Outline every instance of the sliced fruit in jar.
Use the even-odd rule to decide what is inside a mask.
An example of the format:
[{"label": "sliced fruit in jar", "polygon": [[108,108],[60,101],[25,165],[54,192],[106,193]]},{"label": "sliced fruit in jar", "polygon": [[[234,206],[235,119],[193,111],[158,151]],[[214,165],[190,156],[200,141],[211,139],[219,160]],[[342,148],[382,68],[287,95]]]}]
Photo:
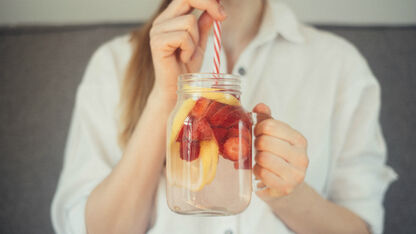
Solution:
[{"label": "sliced fruit in jar", "polygon": [[250,142],[251,140],[251,133],[249,129],[247,129],[244,125],[242,126],[238,126],[230,128],[229,127],[227,134],[227,138],[234,137],[238,137],[241,135],[245,139]]},{"label": "sliced fruit in jar", "polygon": [[188,141],[184,139],[183,139],[180,145],[180,157],[182,160],[191,161],[192,161],[198,158],[200,154],[200,143],[197,141]]},{"label": "sliced fruit in jar", "polygon": [[210,105],[208,107],[207,112],[205,116],[207,119],[211,118],[211,116],[215,114],[218,110],[224,106],[225,106],[225,104],[214,101],[212,101]]},{"label": "sliced fruit in jar", "polygon": [[202,163],[204,167],[204,177],[205,185],[206,185],[212,182],[215,177],[218,162],[219,152],[219,148],[217,143],[214,139],[209,141],[201,141],[200,146],[200,157],[202,161]]},{"label": "sliced fruit in jar", "polygon": [[192,116],[188,116],[185,120],[183,125],[176,139],[177,142],[180,142],[184,140],[190,141],[203,140],[211,140],[214,136],[214,134],[209,123],[204,119],[206,118],[200,119],[196,119],[196,118]]},{"label": "sliced fruit in jar", "polygon": [[192,107],[191,115],[195,117],[196,118],[202,118],[206,113],[208,109],[208,108],[212,102],[211,100],[203,97],[200,97],[196,102],[193,108]]},{"label": "sliced fruit in jar", "polygon": [[205,185],[204,178],[204,167],[201,159],[198,159],[191,161],[182,160],[180,157],[180,142],[172,142],[170,150],[170,156],[167,157],[167,177],[169,183],[180,187],[186,188],[192,191],[198,191],[202,189]]},{"label": "sliced fruit in jar", "polygon": [[187,116],[184,121],[183,124],[183,125],[178,135],[176,140],[179,142],[186,141],[194,141],[198,140],[198,136],[199,134],[197,130],[198,125],[197,124],[195,118],[191,116]]},{"label": "sliced fruit in jar", "polygon": [[196,87],[187,85],[183,88],[185,89],[192,90],[193,93],[201,93],[201,96],[224,104],[237,106],[240,105],[240,101],[234,96],[230,94],[225,93],[221,93],[220,89],[212,88]]},{"label": "sliced fruit in jar", "polygon": [[223,154],[223,145],[226,139],[226,138],[228,131],[227,129],[219,127],[215,127],[217,128],[213,128],[214,135],[216,140],[219,147],[219,150],[220,154]]},{"label": "sliced fruit in jar", "polygon": [[202,190],[204,186],[212,182],[215,177],[218,161],[218,146],[215,140],[213,139],[209,141],[203,141],[197,142],[199,147],[199,157],[196,157],[193,161],[183,160],[180,154],[181,149],[180,142],[173,142],[170,151],[170,155],[167,159],[167,170],[169,181],[169,183],[186,188],[192,191],[198,191]]},{"label": "sliced fruit in jar", "polygon": [[217,110],[217,112],[212,115],[209,119],[210,123],[214,126],[217,126],[226,127],[222,125],[226,120],[229,114],[234,111],[235,107],[234,106],[226,105]]},{"label": "sliced fruit in jar", "polygon": [[213,131],[216,139],[218,143],[219,144],[223,144],[225,141],[228,133],[228,129],[220,127],[215,127],[214,129],[213,127]]},{"label": "sliced fruit in jar", "polygon": [[224,145],[223,155],[224,157],[233,161],[237,161],[241,159],[245,159],[245,158],[249,157],[249,153],[250,151],[249,147],[251,147],[248,142],[248,141],[242,138],[236,137],[230,137],[232,138],[228,138]]},{"label": "sliced fruit in jar", "polygon": [[186,100],[185,100],[182,105],[181,105],[174,118],[172,124],[171,139],[171,143],[175,141],[182,127],[184,122],[190,111],[191,111],[195,104],[195,100],[194,100],[190,98]]},{"label": "sliced fruit in jar", "polygon": [[215,137],[212,129],[207,120],[203,119],[201,119],[195,124],[197,124],[197,128],[198,140],[204,141],[209,140],[210,140]]},{"label": "sliced fruit in jar", "polygon": [[209,99],[214,100],[221,103],[234,106],[238,106],[240,105],[240,101],[234,96],[230,94],[228,94],[217,92],[206,92],[202,93],[202,96]]},{"label": "sliced fruit in jar", "polygon": [[220,126],[226,128],[233,127],[237,127],[240,123],[247,127],[251,126],[251,123],[247,113],[240,107],[226,105],[217,109],[217,111],[209,117],[209,119],[210,123],[214,126]]},{"label": "sliced fruit in jar", "polygon": [[236,125],[240,122],[242,117],[245,113],[242,113],[241,110],[237,109],[236,110],[229,112],[226,116],[222,124],[220,124],[224,127],[231,127]]}]

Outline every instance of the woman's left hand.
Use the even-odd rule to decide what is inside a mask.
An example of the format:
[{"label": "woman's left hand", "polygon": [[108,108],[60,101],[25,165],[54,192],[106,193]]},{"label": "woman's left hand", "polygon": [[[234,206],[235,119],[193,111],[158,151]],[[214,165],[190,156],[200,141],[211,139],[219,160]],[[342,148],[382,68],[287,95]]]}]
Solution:
[{"label": "woman's left hand", "polygon": [[303,135],[282,121],[276,120],[272,118],[270,108],[264,104],[258,104],[253,110],[257,115],[257,123],[254,129],[256,155],[255,159],[256,163],[253,169],[254,175],[261,181],[257,186],[263,189],[256,192],[261,199],[268,201],[291,194],[304,180],[309,161],[307,155],[307,141]]}]

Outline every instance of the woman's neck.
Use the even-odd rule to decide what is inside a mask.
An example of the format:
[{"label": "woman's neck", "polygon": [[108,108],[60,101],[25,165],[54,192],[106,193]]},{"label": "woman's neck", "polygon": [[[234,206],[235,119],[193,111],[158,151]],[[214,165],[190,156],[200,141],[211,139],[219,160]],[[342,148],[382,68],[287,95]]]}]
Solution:
[{"label": "woman's neck", "polygon": [[264,0],[223,0],[221,3],[223,4],[228,16],[222,25],[222,45],[227,57],[227,69],[229,73],[232,72],[235,63],[244,49],[254,38],[257,34],[262,19],[264,4],[265,6]]}]

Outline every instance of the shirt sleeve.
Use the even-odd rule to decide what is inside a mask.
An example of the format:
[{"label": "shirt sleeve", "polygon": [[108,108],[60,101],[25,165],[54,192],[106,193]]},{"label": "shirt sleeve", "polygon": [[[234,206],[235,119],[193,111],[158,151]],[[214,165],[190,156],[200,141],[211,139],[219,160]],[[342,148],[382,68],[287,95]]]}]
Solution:
[{"label": "shirt sleeve", "polygon": [[92,190],[109,174],[121,155],[121,151],[117,144],[117,129],[116,108],[119,98],[119,85],[117,79],[118,74],[112,52],[108,45],[104,45],[95,52],[88,65],[82,81],[77,90],[76,99],[65,152],[63,168],[55,195],[52,203],[51,212],[52,223],[57,234],[81,234],[86,233],[85,216],[85,208],[87,199]]},{"label": "shirt sleeve", "polygon": [[331,152],[335,157],[328,193],[329,200],[347,208],[359,216],[367,223],[369,230],[373,233],[382,233],[384,216],[383,199],[389,184],[398,177],[395,173],[386,163],[386,147],[379,121],[380,103],[380,87],[365,60],[355,49],[353,54],[344,61],[344,68],[341,80],[339,84],[335,109],[333,115],[332,138],[333,142]]}]

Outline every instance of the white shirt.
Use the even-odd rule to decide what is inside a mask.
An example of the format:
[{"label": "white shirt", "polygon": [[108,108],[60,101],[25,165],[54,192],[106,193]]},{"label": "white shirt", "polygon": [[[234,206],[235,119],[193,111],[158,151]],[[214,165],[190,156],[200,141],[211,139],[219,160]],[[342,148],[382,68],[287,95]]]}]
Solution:
[{"label": "white shirt", "polygon": [[[245,109],[251,109],[261,101],[270,106],[276,119],[286,122],[299,131],[308,139],[308,155],[310,162],[305,181],[323,197],[349,209],[365,220],[374,233],[382,233],[384,212],[382,201],[388,185],[397,177],[393,170],[386,165],[386,148],[379,123],[380,97],[380,87],[363,57],[350,43],[332,34],[299,23],[293,14],[286,6],[274,1],[268,1],[259,34],[242,53],[232,73],[243,73],[242,100]],[[103,45],[94,53],[78,90],[65,155],[64,166],[52,207],[52,222],[57,233],[86,233],[84,212],[88,195],[111,171],[121,158],[122,152],[117,142],[118,104],[123,73],[132,53],[132,48],[127,36],[121,36]],[[182,216],[170,211],[167,205],[165,191],[165,179],[161,178],[156,205],[156,221],[148,234],[168,234],[217,234],[230,233],[247,234],[292,233],[257,196],[253,196],[249,207],[240,215],[225,217],[208,217]],[[210,41],[201,71],[210,72],[212,63],[212,41]],[[225,56],[222,52],[222,71],[226,71]]]}]

